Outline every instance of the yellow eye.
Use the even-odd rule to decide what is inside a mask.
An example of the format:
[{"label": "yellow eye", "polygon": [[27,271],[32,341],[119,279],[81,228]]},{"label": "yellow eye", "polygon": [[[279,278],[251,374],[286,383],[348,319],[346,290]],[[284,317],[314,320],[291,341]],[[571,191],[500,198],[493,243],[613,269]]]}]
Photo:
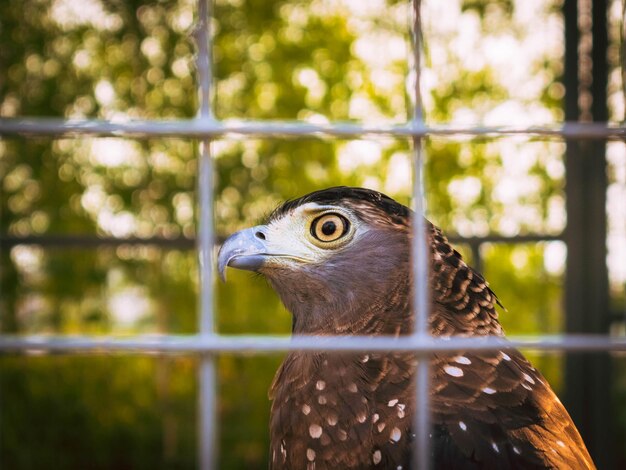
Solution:
[{"label": "yellow eye", "polygon": [[324,242],[333,242],[344,236],[349,231],[349,223],[347,219],[341,215],[333,213],[328,213],[316,218],[311,225],[311,235],[318,240]]}]

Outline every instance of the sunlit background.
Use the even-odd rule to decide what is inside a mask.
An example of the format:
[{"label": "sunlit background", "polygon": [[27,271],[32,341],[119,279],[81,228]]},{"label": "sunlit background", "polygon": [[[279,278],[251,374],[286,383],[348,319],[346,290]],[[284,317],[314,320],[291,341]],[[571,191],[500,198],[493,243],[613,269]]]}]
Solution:
[{"label": "sunlit background", "polygon": [[[191,139],[53,138],[1,138],[0,143],[0,236],[0,332],[15,334],[190,334],[196,332],[197,263],[193,240],[196,232],[197,142]],[[410,6],[405,0],[215,0],[213,21],[214,109],[219,120],[294,119],[310,122],[356,121],[371,124],[403,123],[412,116]],[[112,120],[193,118],[198,106],[193,32],[197,21],[196,1],[27,0],[0,3],[0,118],[27,116]],[[70,357],[26,355],[0,357],[0,465],[4,468],[195,468],[196,462],[196,358],[126,356]],[[556,124],[564,119],[563,55],[565,50],[562,0],[424,0],[422,94],[426,121],[433,124],[526,126]],[[425,143],[428,217],[448,233],[468,237],[542,234],[557,237],[566,227],[564,142],[526,137],[480,138],[430,137]],[[215,211],[218,238],[262,220],[281,201],[330,185],[359,185],[383,191],[406,204],[410,204],[412,151],[409,139],[232,139],[212,142],[216,170]],[[471,263],[481,268],[507,310],[500,315],[508,334],[560,333],[564,328],[564,277],[567,248],[562,240],[526,243],[485,243],[477,251],[463,242],[458,246]],[[265,468],[267,459],[268,386],[281,357],[238,357],[226,355],[219,358],[220,468]],[[263,279],[231,270],[228,284],[216,285],[217,330],[221,333],[288,334],[292,320]],[[611,328],[623,334],[626,315],[626,150],[622,142],[607,144],[607,258],[612,312],[623,312]],[[618,124],[625,117],[620,61],[622,2],[611,0],[609,10],[609,120]],[[613,441],[606,446],[617,464],[626,465],[626,361],[613,358]],[[563,356],[533,354],[533,360],[559,393],[563,393]],[[152,239],[148,244],[114,242],[113,237]],[[584,119],[591,103],[583,94],[580,105]],[[19,238],[40,240],[37,244],[15,242]]]}]

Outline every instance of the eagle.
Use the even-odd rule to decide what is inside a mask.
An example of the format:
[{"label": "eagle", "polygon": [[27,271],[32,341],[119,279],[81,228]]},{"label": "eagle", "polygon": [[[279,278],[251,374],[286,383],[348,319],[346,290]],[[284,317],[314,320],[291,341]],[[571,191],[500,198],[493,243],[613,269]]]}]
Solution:
[{"label": "eagle", "polygon": [[[284,203],[269,216],[267,223],[234,233],[223,244],[218,255],[218,270],[223,279],[226,266],[256,272],[264,276],[293,316],[292,335],[339,336],[399,336],[413,333],[411,249],[413,211],[380,192],[362,188],[332,187]],[[417,360],[410,352],[328,352],[290,351],[275,376],[271,389],[270,460],[271,469],[409,469],[412,459],[412,415],[416,408],[414,380]],[[433,354],[430,367],[431,457],[435,469],[587,469],[595,467],[581,437],[564,406],[544,378],[521,353],[511,347],[493,351]],[[500,302],[483,277],[466,263],[438,227],[425,221],[429,251],[429,330],[434,337],[504,335],[496,308]]]}]

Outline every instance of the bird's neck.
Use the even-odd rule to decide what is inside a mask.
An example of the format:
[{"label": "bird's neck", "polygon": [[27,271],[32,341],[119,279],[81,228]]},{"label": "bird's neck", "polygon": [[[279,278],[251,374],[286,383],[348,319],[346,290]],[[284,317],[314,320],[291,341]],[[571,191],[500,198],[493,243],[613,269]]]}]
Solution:
[{"label": "bird's neck", "polygon": [[409,333],[411,328],[411,309],[409,278],[400,267],[395,274],[385,279],[367,279],[367,274],[363,275],[364,279],[363,286],[348,290],[340,279],[323,280],[312,275],[303,282],[301,276],[296,283],[288,278],[270,280],[287,308],[293,314],[293,333],[300,335],[393,335]]}]

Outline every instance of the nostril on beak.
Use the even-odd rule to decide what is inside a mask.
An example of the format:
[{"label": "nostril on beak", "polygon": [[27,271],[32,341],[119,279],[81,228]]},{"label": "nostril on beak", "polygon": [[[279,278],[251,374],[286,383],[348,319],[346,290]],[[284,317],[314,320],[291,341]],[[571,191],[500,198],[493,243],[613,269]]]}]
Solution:
[{"label": "nostril on beak", "polygon": [[254,233],[255,237],[262,240],[266,240],[266,237],[264,233],[260,231],[258,231]]}]

